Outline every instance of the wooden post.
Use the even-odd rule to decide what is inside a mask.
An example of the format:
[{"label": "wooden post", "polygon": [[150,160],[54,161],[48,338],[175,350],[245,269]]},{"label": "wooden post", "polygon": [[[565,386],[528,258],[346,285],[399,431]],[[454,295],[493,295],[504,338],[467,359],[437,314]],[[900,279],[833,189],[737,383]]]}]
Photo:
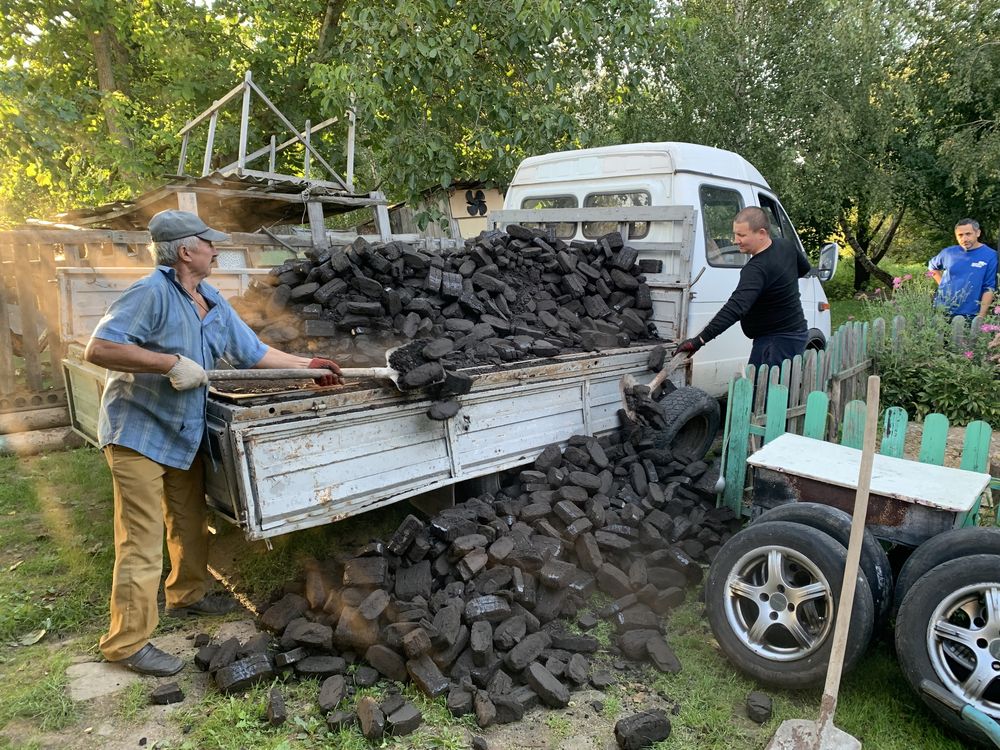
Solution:
[{"label": "wooden post", "polygon": [[249,126],[249,118],[252,78],[251,71],[247,70],[244,79],[243,97],[241,114],[237,169],[237,174],[242,176],[246,163],[247,145]]},{"label": "wooden post", "polygon": [[211,165],[214,142],[218,118],[218,109],[212,113],[209,124],[204,158],[202,172],[202,176],[208,175],[211,170]]},{"label": "wooden post", "polygon": [[277,151],[276,144],[276,135],[271,135],[270,139],[269,162],[269,172],[274,173],[276,172],[276,155]]},{"label": "wooden post", "polygon": [[178,169],[178,175],[185,175],[186,157],[189,139],[189,134],[184,132],[180,151]]},{"label": "wooden post", "polygon": [[324,221],[322,203],[315,201],[308,201],[306,205],[313,245],[316,250],[321,250],[326,249],[329,245],[326,236],[326,231]]},{"label": "wooden post", "polygon": [[39,283],[44,284],[44,288],[39,291],[39,298],[47,333],[47,345],[51,364],[52,386],[60,389],[64,387],[62,360],[65,352],[61,337],[59,322],[59,297],[57,290],[56,268],[54,255],[56,247],[53,243],[39,246]]},{"label": "wooden post", "polygon": [[376,228],[382,242],[391,242],[391,229],[388,211],[387,207],[384,202],[386,196],[380,191],[368,193],[370,198],[381,201],[375,208],[375,212]]},{"label": "wooden post", "polygon": [[16,262],[18,269],[16,282],[17,286],[18,305],[21,321],[22,350],[24,361],[28,388],[33,391],[42,391],[42,379],[38,347],[39,334],[37,316],[38,301],[36,296],[34,264],[29,261],[29,245],[15,245]]},{"label": "wooden post", "polygon": [[347,184],[348,191],[354,193],[354,187],[353,178],[354,174],[355,144],[356,112],[353,107],[348,110],[349,125],[348,129],[347,150],[347,158],[346,175],[345,180]]},{"label": "wooden post", "polygon": [[[15,264],[4,262],[3,256],[7,253],[0,252],[0,394],[6,395],[11,394],[15,391],[15,369],[13,355],[13,345],[10,326],[9,305],[14,303],[14,295],[10,293],[13,288],[13,280],[10,276]],[[0,251],[8,250],[7,246],[0,246]]]},{"label": "wooden post", "polygon": [[307,119],[305,122],[304,133],[305,152],[304,155],[304,176],[306,179],[310,179],[311,158],[310,160],[311,136],[310,130],[311,126],[311,121]]}]

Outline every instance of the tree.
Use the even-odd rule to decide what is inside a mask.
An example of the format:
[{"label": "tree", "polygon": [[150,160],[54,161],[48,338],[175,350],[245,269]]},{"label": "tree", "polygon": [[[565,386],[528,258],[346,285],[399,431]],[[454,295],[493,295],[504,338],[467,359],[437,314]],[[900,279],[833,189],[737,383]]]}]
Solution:
[{"label": "tree", "polygon": [[314,65],[311,80],[325,109],[338,112],[352,105],[357,108],[360,144],[369,148],[377,164],[376,177],[388,191],[409,198],[435,183],[446,185],[456,178],[506,182],[525,155],[585,145],[591,136],[578,107],[582,90],[595,78],[618,82],[627,80],[636,69],[632,59],[645,47],[644,33],[653,18],[653,0],[620,0],[611,3],[594,0],[513,0],[507,4],[481,0],[399,0],[388,14],[382,7],[361,3],[347,4],[337,26],[338,39],[330,44],[325,60]]}]

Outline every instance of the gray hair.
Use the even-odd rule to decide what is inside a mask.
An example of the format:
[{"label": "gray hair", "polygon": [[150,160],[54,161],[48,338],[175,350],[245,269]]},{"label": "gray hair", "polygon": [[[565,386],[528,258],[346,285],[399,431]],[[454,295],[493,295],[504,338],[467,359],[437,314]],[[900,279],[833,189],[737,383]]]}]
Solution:
[{"label": "gray hair", "polygon": [[962,226],[970,226],[976,231],[980,230],[980,226],[979,222],[971,218],[963,218],[957,222],[955,226],[955,230]]},{"label": "gray hair", "polygon": [[194,236],[173,240],[152,242],[150,245],[150,251],[157,265],[175,266],[178,261],[178,252],[181,246],[185,246],[192,247],[197,245],[198,238]]}]

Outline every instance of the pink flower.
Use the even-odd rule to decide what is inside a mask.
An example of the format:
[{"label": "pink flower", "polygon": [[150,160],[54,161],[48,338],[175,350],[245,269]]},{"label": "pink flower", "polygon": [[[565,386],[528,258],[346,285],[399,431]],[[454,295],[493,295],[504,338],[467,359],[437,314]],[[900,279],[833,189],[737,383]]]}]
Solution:
[{"label": "pink flower", "polygon": [[928,270],[925,274],[926,277],[929,278],[933,278],[934,276],[934,272],[930,270]]},{"label": "pink flower", "polygon": [[965,358],[970,360],[972,359],[974,355],[973,351],[969,350],[971,351],[965,351],[964,354]]},{"label": "pink flower", "polygon": [[906,274],[901,278],[905,281],[910,280],[913,278],[911,274]]},{"label": "pink flower", "polygon": [[892,282],[893,286],[893,289],[898,289],[902,286],[903,282],[902,277],[895,277]]},{"label": "pink flower", "polygon": [[874,291],[875,294],[879,294],[882,292],[882,288],[880,286],[878,289],[877,287]]},{"label": "pink flower", "polygon": [[1000,325],[992,324],[983,324],[980,328],[981,331],[987,333],[1000,332]]},{"label": "pink flower", "polygon": [[1000,306],[995,306],[993,309],[993,313],[999,315],[1000,315]]}]

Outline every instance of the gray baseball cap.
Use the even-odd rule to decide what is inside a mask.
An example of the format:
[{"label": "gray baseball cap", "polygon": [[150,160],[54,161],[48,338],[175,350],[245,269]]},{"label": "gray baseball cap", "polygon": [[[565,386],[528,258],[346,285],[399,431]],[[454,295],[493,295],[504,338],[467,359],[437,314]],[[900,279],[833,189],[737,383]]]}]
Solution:
[{"label": "gray baseball cap", "polygon": [[230,236],[207,226],[197,215],[191,212],[179,210],[164,210],[154,215],[150,220],[148,227],[153,242],[165,242],[195,236],[211,242],[218,242],[229,240]]}]

